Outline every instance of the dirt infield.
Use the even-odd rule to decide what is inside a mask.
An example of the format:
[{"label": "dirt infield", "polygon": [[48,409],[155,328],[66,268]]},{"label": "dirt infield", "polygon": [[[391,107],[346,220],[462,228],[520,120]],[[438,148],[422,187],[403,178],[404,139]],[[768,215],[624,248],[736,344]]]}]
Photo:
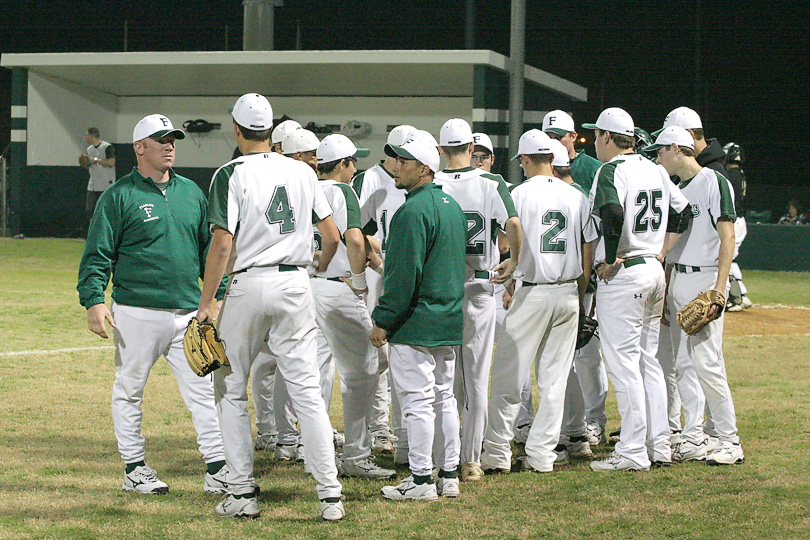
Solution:
[{"label": "dirt infield", "polygon": [[725,336],[743,336],[760,335],[764,336],[781,335],[810,335],[810,309],[791,306],[776,306],[772,305],[764,306],[756,305],[739,313],[725,313]]}]

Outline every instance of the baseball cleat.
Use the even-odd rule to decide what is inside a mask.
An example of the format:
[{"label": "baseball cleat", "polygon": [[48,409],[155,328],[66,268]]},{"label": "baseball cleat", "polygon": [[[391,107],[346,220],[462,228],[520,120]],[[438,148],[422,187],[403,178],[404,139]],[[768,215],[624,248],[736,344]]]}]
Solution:
[{"label": "baseball cleat", "polygon": [[384,498],[391,500],[419,500],[434,501],[438,499],[438,494],[435,482],[431,483],[415,484],[412,475],[403,480],[403,482],[396,486],[386,486],[381,489],[381,493]]},{"label": "baseball cleat", "polygon": [[745,460],[742,448],[739,443],[732,443],[728,441],[724,441],[719,443],[715,451],[710,454],[706,457],[706,463],[713,466],[720,465],[725,465],[742,464]]},{"label": "baseball cleat", "polygon": [[132,472],[126,473],[122,488],[125,491],[135,492],[145,494],[166,494],[169,490],[168,485],[158,479],[154,470],[147,465],[139,465]]},{"label": "baseball cleat", "polygon": [[604,428],[597,424],[593,423],[586,426],[586,434],[588,441],[591,446],[596,446],[603,445],[607,443],[607,441]]},{"label": "baseball cleat", "polygon": [[614,445],[619,442],[621,434],[621,430],[620,428],[611,432],[610,431],[608,442],[609,444]]},{"label": "baseball cleat", "polygon": [[562,466],[569,464],[569,453],[565,445],[566,444],[559,444],[553,449],[556,455],[554,464]]},{"label": "baseball cleat", "polygon": [[387,433],[372,434],[372,450],[387,454],[394,453],[394,449],[393,445],[392,436]]},{"label": "baseball cleat", "polygon": [[258,451],[272,451],[275,449],[277,442],[277,438],[276,434],[268,433],[265,434],[259,433],[256,438],[254,448]]},{"label": "baseball cleat", "polygon": [[569,457],[582,458],[592,457],[593,453],[590,447],[589,438],[585,435],[579,436],[561,438],[560,442],[562,443],[567,451]]},{"label": "baseball cleat", "polygon": [[642,467],[631,460],[614,452],[610,457],[604,460],[596,461],[591,462],[590,466],[593,471],[600,472],[618,472],[622,471],[635,472],[648,470],[650,467]]},{"label": "baseball cleat", "polygon": [[333,429],[333,439],[335,448],[341,447],[344,445],[345,441],[345,435],[335,429]]},{"label": "baseball cleat", "polygon": [[488,457],[485,452],[481,457],[481,466],[483,470],[486,475],[503,474],[507,474],[511,472],[511,464],[505,465],[492,461],[487,460]]},{"label": "baseball cleat", "polygon": [[280,461],[292,461],[303,462],[304,460],[303,444],[294,445],[287,445],[277,444],[274,451],[275,458]]},{"label": "baseball cleat", "polygon": [[320,500],[320,515],[323,520],[328,521],[338,521],[345,517],[345,510],[341,499],[336,502],[330,502],[326,500]]},{"label": "baseball cleat", "polygon": [[712,436],[706,436],[706,454],[707,456],[713,452],[718,448],[719,444],[719,438]]},{"label": "baseball cleat", "polygon": [[741,299],[741,304],[745,307],[743,308],[747,309],[753,306],[753,302],[746,296],[748,295],[743,295]]},{"label": "baseball cleat", "polygon": [[380,479],[394,479],[397,473],[393,470],[383,468],[377,465],[368,457],[358,460],[339,460],[337,465],[340,476],[345,477],[351,477],[371,479],[375,480]]},{"label": "baseball cleat", "polygon": [[672,465],[672,461],[666,460],[651,460],[651,468],[666,468],[671,466]]},{"label": "baseball cleat", "polygon": [[260,510],[258,506],[257,499],[254,492],[252,495],[240,496],[229,494],[217,505],[216,510],[219,517],[233,517],[258,518],[260,514]]},{"label": "baseball cleat", "polygon": [[208,493],[225,494],[229,492],[227,481],[228,468],[227,465],[221,468],[216,474],[212,475],[206,471],[204,485],[204,492]]},{"label": "baseball cleat", "polygon": [[461,469],[461,481],[469,481],[473,482],[482,480],[484,476],[484,472],[479,463],[475,462],[467,462],[462,464]]},{"label": "baseball cleat", "polygon": [[551,468],[547,470],[542,470],[538,469],[530,464],[528,460],[528,456],[520,456],[517,461],[520,465],[520,470],[522,471],[538,473],[549,473],[553,472],[553,465],[567,465],[568,463],[567,459],[563,462],[559,461],[555,461]]},{"label": "baseball cleat", "polygon": [[460,496],[459,482],[459,478],[445,478],[439,477],[436,482],[436,490],[438,495],[443,497],[454,498]]},{"label": "baseball cleat", "polygon": [[693,461],[705,461],[707,453],[706,451],[707,443],[705,439],[699,443],[687,440],[680,443],[672,450],[672,460],[676,462]]}]

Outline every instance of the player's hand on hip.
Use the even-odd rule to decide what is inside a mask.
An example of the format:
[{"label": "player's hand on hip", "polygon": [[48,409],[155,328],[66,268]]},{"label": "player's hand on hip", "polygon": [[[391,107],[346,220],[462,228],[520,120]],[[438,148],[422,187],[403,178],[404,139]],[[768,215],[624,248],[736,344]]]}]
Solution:
[{"label": "player's hand on hip", "polygon": [[96,334],[105,339],[109,338],[107,331],[105,321],[108,321],[113,328],[117,328],[110,311],[104,303],[99,303],[87,309],[87,314],[88,328]]},{"label": "player's hand on hip", "polygon": [[495,273],[491,280],[493,283],[502,284],[512,279],[514,272],[516,269],[518,261],[510,258],[502,262],[494,269]]},{"label": "player's hand on hip", "polygon": [[387,330],[383,329],[379,327],[375,326],[372,331],[369,337],[372,344],[373,345],[378,348],[383,346],[387,341]]},{"label": "player's hand on hip", "polygon": [[617,258],[612,264],[602,263],[597,268],[597,277],[606,283],[608,283],[617,273],[626,259]]}]

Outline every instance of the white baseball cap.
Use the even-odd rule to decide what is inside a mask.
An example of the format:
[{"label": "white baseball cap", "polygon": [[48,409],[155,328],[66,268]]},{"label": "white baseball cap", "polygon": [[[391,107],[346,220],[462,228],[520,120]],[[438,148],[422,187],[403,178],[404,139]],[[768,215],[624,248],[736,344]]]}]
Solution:
[{"label": "white baseball cap", "polygon": [[494,148],[492,142],[490,138],[487,134],[483,133],[473,133],[473,141],[476,146],[481,146],[487,149],[490,153],[494,153]]},{"label": "white baseball cap", "polygon": [[635,137],[634,123],[630,115],[622,109],[617,107],[612,107],[601,112],[595,124],[588,123],[582,124],[583,128],[590,129],[598,129],[632,137]]},{"label": "white baseball cap", "polygon": [[652,133],[652,135],[657,136],[665,129],[671,126],[678,126],[687,129],[701,129],[703,128],[701,119],[697,112],[690,108],[683,106],[671,111],[666,117],[662,128]]},{"label": "white baseball cap", "polygon": [[685,128],[678,126],[671,126],[662,130],[656,139],[654,144],[643,147],[643,152],[649,152],[656,151],[660,148],[667,147],[673,143],[683,147],[687,147],[694,150],[694,140],[691,134]]},{"label": "white baseball cap", "polygon": [[440,131],[440,146],[457,146],[467,144],[473,141],[473,134],[470,126],[464,119],[454,118],[445,122]]},{"label": "white baseball cap", "polygon": [[553,154],[550,136],[538,129],[531,129],[523,134],[519,139],[518,153],[511,158],[518,159],[520,155]]},{"label": "white baseball cap", "polygon": [[305,129],[298,129],[287,134],[282,141],[282,153],[285,155],[291,155],[300,152],[315,152],[321,143],[314,133]]},{"label": "white baseball cap", "polygon": [[435,138],[434,138],[432,134],[427,131],[423,130],[417,130],[412,134],[414,138],[418,138],[423,140],[430,146],[434,147],[438,147],[439,145]]},{"label": "white baseball cap", "polygon": [[415,127],[408,125],[399,125],[391,130],[387,138],[387,144],[396,145],[402,145],[407,138],[414,132],[417,131]]},{"label": "white baseball cap", "polygon": [[563,136],[570,132],[575,132],[576,130],[573,118],[567,113],[561,110],[553,110],[546,114],[543,119],[542,126],[542,131],[547,132],[551,131],[556,134]]},{"label": "white baseball cap", "polygon": [[240,97],[229,111],[237,124],[245,128],[255,131],[262,131],[270,129],[273,124],[273,113],[272,108],[266,97],[256,93],[249,93]]},{"label": "white baseball cap", "polygon": [[316,155],[318,164],[327,163],[350,157],[360,158],[367,157],[370,153],[369,149],[361,148],[357,148],[348,137],[340,134],[331,134],[324,138],[317,148]]},{"label": "white baseball cap", "polygon": [[172,134],[178,139],[182,139],[186,136],[183,130],[174,128],[170,120],[165,116],[158,114],[153,114],[143,117],[136,125],[133,132],[133,143],[148,138],[153,138],[158,139],[167,135]]},{"label": "white baseball cap", "polygon": [[552,166],[557,167],[570,167],[570,161],[568,149],[559,141],[552,139],[550,143],[554,158],[553,156]]},{"label": "white baseball cap", "polygon": [[395,157],[400,156],[407,159],[413,159],[428,166],[434,172],[439,171],[440,162],[440,158],[438,150],[431,140],[433,136],[425,137],[421,130],[417,130],[417,132],[413,134],[401,145],[396,145],[386,144],[385,149],[386,156]]},{"label": "white baseball cap", "polygon": [[281,143],[286,135],[295,130],[303,128],[299,123],[293,120],[285,120],[275,127],[275,128],[271,134],[271,142],[274,144]]}]

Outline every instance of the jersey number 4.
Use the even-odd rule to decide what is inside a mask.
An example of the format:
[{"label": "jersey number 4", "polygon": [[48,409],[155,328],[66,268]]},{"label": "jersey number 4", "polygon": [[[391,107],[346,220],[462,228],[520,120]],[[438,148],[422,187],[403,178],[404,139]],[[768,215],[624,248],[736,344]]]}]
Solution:
[{"label": "jersey number 4", "polygon": [[[646,232],[650,229],[653,231],[657,231],[661,225],[663,213],[660,205],[660,201],[663,197],[662,190],[651,190],[638,192],[636,199],[636,206],[641,208],[635,213],[633,232],[638,233]],[[649,214],[651,210],[652,215]]]},{"label": "jersey number 4", "polygon": [[567,244],[565,238],[556,238],[564,232],[567,226],[567,217],[562,211],[554,210],[549,210],[543,215],[542,222],[545,225],[554,225],[541,236],[542,244],[541,251],[545,253],[566,253]]},{"label": "jersey number 4", "polygon": [[295,221],[294,210],[290,205],[286,185],[278,185],[275,189],[270,203],[267,208],[265,214],[270,224],[279,224],[281,234],[287,234],[295,231],[296,226]]}]

